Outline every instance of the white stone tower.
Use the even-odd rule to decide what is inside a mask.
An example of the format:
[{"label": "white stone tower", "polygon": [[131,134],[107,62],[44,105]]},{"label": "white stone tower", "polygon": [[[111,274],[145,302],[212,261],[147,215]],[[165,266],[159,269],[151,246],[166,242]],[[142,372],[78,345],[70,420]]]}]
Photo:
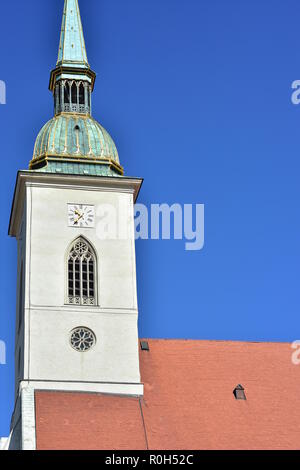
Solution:
[{"label": "white stone tower", "polygon": [[91,95],[96,77],[88,65],[78,4],[78,0],[65,0],[62,29],[57,66],[51,74],[50,89],[53,94],[55,115],[42,129],[37,138],[29,170],[18,173],[9,229],[9,234],[18,240],[18,266],[15,381],[16,405],[12,420],[10,448],[35,449],[34,392],[40,390],[73,391],[133,395],[143,395],[143,386],[140,379],[137,324],[138,316],[134,233],[134,205],[142,183],[141,179],[124,177],[115,144],[107,132],[91,117]]}]

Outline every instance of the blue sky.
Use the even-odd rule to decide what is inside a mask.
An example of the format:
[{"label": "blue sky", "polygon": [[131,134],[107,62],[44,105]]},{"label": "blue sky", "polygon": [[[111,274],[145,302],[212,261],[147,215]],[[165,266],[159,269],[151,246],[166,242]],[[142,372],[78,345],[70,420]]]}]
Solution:
[{"label": "blue sky", "polygon": [[[113,136],[127,175],[146,178],[139,201],[148,205],[155,203],[205,203],[205,248],[198,252],[186,252],[182,241],[137,241],[137,256],[140,317],[140,335],[150,337],[266,341],[292,341],[299,338],[300,276],[300,183],[300,107],[291,103],[291,83],[300,77],[300,4],[295,0],[81,0],[80,4],[89,60],[98,75],[94,95],[94,116]],[[7,84],[7,104],[0,107],[1,162],[2,166],[0,235],[2,248],[1,281],[0,339],[7,343],[7,366],[0,365],[0,436],[8,434],[10,416],[13,405],[13,373],[16,261],[17,245],[6,235],[17,169],[27,169],[32,155],[35,137],[44,123],[53,116],[52,96],[47,89],[50,69],[56,64],[63,0],[18,0],[14,2],[2,2],[0,35],[1,55],[0,78]]]}]

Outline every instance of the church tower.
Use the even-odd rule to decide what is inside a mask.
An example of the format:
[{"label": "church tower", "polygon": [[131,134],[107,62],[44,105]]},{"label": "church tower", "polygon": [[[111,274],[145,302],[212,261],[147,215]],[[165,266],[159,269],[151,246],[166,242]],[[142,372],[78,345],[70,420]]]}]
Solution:
[{"label": "church tower", "polygon": [[125,177],[114,142],[108,133],[92,116],[92,95],[96,77],[88,62],[79,9],[78,0],[65,0],[57,64],[51,73],[49,87],[54,99],[54,117],[44,125],[37,137],[28,170],[18,172],[9,229],[9,234],[18,240],[17,312],[15,356],[15,382],[16,404],[11,425],[11,448],[36,449],[35,422],[35,391],[77,392],[133,396],[144,395],[140,377],[137,322],[138,318],[134,226],[134,205],[142,183],[141,179]]}]

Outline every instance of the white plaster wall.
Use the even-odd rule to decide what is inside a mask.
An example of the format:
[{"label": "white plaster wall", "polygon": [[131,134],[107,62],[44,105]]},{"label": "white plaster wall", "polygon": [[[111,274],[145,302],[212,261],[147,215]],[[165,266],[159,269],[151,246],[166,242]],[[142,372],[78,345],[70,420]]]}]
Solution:
[{"label": "white plaster wall", "polygon": [[[30,340],[30,356],[29,360],[30,380],[39,380],[101,382],[136,383],[140,382],[137,340],[137,314],[120,313],[116,314],[86,311],[83,313],[79,311],[56,310],[46,310],[31,310]],[[95,333],[97,340],[95,346],[87,352],[78,352],[71,347],[69,340],[70,333],[75,327],[84,326],[89,328]]]},{"label": "white plaster wall", "polygon": [[[98,289],[100,306],[104,308],[119,309],[137,309],[135,254],[133,234],[133,195],[127,194],[82,190],[29,187],[27,191],[29,203],[27,211],[28,221],[28,234],[30,242],[30,288],[27,306],[60,306],[65,304],[65,256],[68,246],[76,237],[83,235],[91,242],[97,252],[99,263]],[[94,204],[97,212],[97,207],[102,204],[110,204],[118,210],[120,204],[132,213],[130,237],[126,240],[99,240],[96,228],[80,228],[68,227],[68,203],[85,204]],[[109,224],[113,224],[113,219],[108,219]],[[96,216],[96,226],[99,221]]]},{"label": "white plaster wall", "polygon": [[[135,255],[133,194],[75,187],[39,185],[27,185],[26,192],[27,237],[26,246],[25,337],[25,379],[38,380],[134,383],[140,382],[138,349],[136,272]],[[98,258],[98,297],[99,305],[95,307],[78,307],[66,305],[66,254],[70,243],[80,235],[86,237],[95,248]],[[111,204],[117,209],[130,213],[129,230],[130,237],[125,240],[100,240],[96,233],[97,219],[95,228],[80,228],[68,227],[68,203],[95,205],[96,211],[99,204]],[[88,352],[79,353],[70,347],[69,338],[72,329],[83,325],[93,330],[97,338],[96,346]]]},{"label": "white plaster wall", "polygon": [[7,450],[7,446],[8,438],[0,438],[0,450]]}]

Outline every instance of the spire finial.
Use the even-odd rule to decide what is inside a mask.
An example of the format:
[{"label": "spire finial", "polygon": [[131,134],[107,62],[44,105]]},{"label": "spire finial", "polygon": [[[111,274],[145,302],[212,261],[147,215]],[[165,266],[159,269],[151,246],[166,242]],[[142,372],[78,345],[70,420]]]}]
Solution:
[{"label": "spire finial", "polygon": [[[91,69],[88,62],[81,19],[78,2],[78,0],[64,0],[64,7],[61,31],[58,58],[56,67],[51,73],[49,87],[55,98],[55,112],[81,112],[86,113],[91,111],[90,94],[93,91],[96,75]],[[78,91],[75,90],[74,86],[78,86]],[[67,88],[64,90],[65,84]],[[73,85],[73,90],[70,89]]]},{"label": "spire finial", "polygon": [[85,68],[89,68],[81,19],[78,0],[65,0],[59,48],[57,66],[67,66]]}]

